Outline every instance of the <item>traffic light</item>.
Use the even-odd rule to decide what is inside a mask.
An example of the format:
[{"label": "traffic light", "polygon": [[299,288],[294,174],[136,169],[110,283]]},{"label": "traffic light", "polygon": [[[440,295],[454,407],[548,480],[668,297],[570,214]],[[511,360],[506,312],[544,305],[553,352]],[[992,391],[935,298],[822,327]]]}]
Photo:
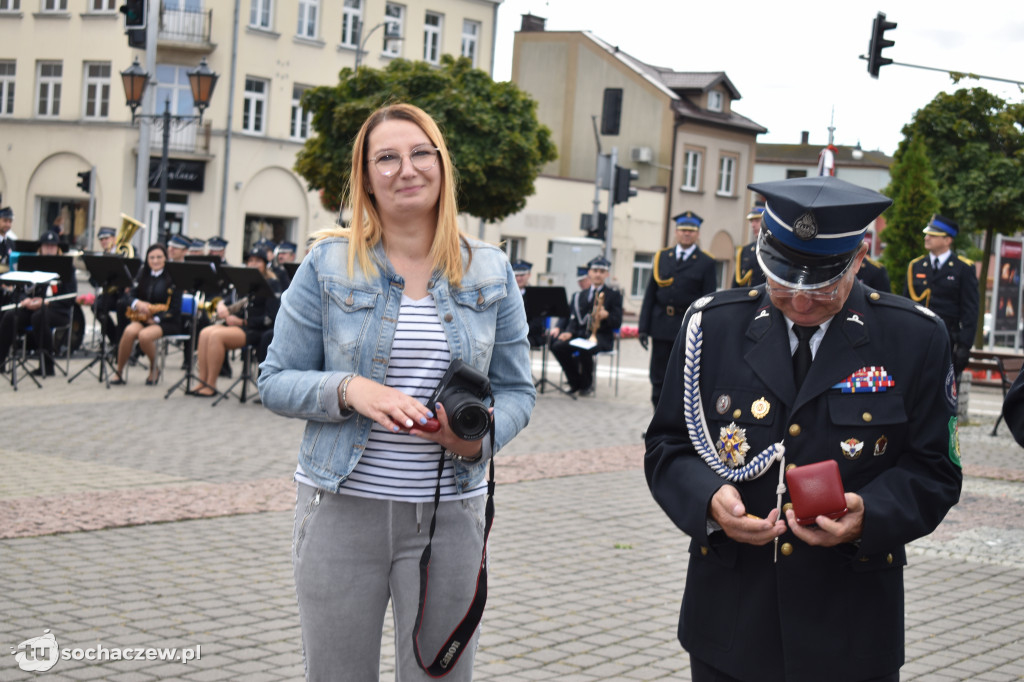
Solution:
[{"label": "traffic light", "polygon": [[125,15],[125,32],[135,29],[146,29],[146,14],[147,0],[126,0],[125,4],[120,7],[119,11]]},{"label": "traffic light", "polygon": [[631,186],[632,182],[638,179],[638,172],[632,169],[616,166],[613,190],[613,203],[616,204],[627,201],[629,198],[637,195],[637,190]]},{"label": "traffic light", "polygon": [[880,67],[891,64],[893,60],[881,56],[882,49],[895,45],[894,40],[888,40],[883,37],[886,31],[898,27],[896,22],[886,21],[886,15],[879,11],[873,22],[871,38],[869,43],[868,58],[868,72],[874,78],[878,79]]},{"label": "traffic light", "polygon": [[91,186],[91,178],[92,172],[90,170],[77,173],[79,180],[76,186],[89,195]]}]

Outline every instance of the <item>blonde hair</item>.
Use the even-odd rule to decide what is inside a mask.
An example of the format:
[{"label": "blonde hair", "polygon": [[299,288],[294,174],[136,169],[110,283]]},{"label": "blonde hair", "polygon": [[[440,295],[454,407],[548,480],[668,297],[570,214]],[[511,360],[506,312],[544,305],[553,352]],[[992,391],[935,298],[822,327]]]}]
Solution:
[{"label": "blonde hair", "polygon": [[373,262],[372,248],[382,240],[383,230],[375,199],[368,191],[366,175],[370,161],[368,152],[369,136],[376,127],[388,120],[404,120],[416,124],[439,151],[441,183],[437,209],[437,224],[430,254],[434,269],[440,271],[452,286],[459,286],[464,269],[459,242],[466,241],[457,226],[456,176],[443,135],[434,120],[423,110],[413,105],[399,103],[381,107],[368,117],[361,127],[353,143],[351,172],[346,192],[348,201],[341,203],[350,205],[352,212],[351,222],[348,228],[336,227],[318,231],[311,236],[315,243],[330,237],[345,237],[349,239],[348,272],[352,277],[356,258],[363,272],[376,272],[379,265]]}]

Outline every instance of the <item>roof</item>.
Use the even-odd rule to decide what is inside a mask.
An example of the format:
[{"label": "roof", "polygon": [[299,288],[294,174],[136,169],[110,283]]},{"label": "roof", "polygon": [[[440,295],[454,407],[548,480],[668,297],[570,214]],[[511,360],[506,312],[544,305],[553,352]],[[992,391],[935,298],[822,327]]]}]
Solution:
[{"label": "roof", "polygon": [[[758,163],[799,163],[805,165],[817,165],[819,154],[826,145],[804,144],[773,144],[757,143],[756,148],[756,158]],[[863,157],[856,160],[853,156],[855,147],[835,145],[836,149],[836,162],[846,166],[879,167],[890,168],[894,160],[883,152],[862,150]]]}]

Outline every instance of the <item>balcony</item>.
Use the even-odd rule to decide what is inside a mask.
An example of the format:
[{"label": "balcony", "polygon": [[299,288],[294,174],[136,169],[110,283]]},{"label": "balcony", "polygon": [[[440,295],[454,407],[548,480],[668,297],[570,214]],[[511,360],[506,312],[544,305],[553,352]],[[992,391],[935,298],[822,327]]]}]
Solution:
[{"label": "balcony", "polygon": [[210,52],[213,48],[210,38],[212,22],[212,10],[178,9],[170,9],[161,6],[158,40],[160,47],[171,47],[194,50],[200,52]]},{"label": "balcony", "polygon": [[[168,142],[169,153],[182,153],[199,156],[208,156],[210,152],[211,125],[210,121],[204,121],[202,127],[195,125],[176,126],[172,124]],[[151,153],[158,156],[162,147],[163,132],[161,126],[153,125],[151,135]]]}]

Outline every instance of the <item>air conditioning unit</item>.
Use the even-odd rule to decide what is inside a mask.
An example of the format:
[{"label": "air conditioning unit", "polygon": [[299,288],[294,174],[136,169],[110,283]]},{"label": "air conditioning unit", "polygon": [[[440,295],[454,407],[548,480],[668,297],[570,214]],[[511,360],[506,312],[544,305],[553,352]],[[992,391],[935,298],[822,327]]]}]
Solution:
[{"label": "air conditioning unit", "polygon": [[650,163],[653,158],[653,151],[651,147],[644,146],[640,147],[635,147],[631,148],[631,159],[633,162],[644,163]]}]

